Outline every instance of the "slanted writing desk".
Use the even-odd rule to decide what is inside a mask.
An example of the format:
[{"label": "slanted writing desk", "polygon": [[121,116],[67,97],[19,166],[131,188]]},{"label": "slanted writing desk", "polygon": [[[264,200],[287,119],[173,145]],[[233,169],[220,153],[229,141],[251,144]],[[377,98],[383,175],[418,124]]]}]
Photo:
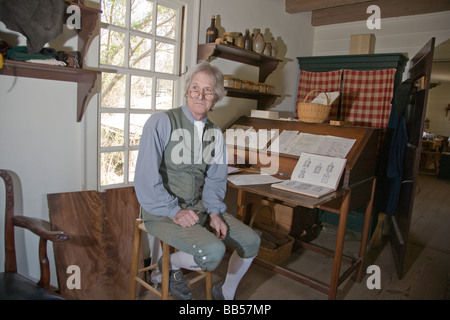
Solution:
[{"label": "slanted writing desk", "polygon": [[[337,191],[317,199],[299,194],[272,188],[270,184],[237,186],[229,182],[229,187],[237,189],[237,217],[243,221],[248,221],[247,215],[251,210],[251,204],[258,200],[264,199],[285,205],[294,208],[299,206],[313,209],[318,208],[339,214],[339,220],[335,251],[297,240],[295,242],[305,248],[333,257],[333,264],[330,284],[328,285],[297,272],[267,262],[256,258],[257,263],[327,294],[329,299],[335,299],[339,285],[357,269],[357,282],[361,280],[372,212],[375,183],[375,170],[378,145],[379,129],[348,126],[334,126],[327,124],[311,124],[294,121],[288,121],[245,117],[241,117],[234,123],[238,125],[252,126],[254,130],[265,129],[278,129],[280,133],[284,130],[294,130],[306,133],[337,136],[356,140],[347,157],[347,162]],[[344,256],[343,251],[347,219],[349,212],[364,205],[366,206],[361,242],[358,257],[354,258]],[[277,174],[280,178],[290,176],[298,160],[298,156],[279,154],[279,165]],[[246,148],[245,151],[246,163],[251,159],[258,159],[258,163],[249,164],[254,168],[270,167],[259,162],[259,158],[251,154],[258,151]],[[351,265],[341,274],[341,262]],[[237,154],[237,147],[234,147],[233,154]]]}]

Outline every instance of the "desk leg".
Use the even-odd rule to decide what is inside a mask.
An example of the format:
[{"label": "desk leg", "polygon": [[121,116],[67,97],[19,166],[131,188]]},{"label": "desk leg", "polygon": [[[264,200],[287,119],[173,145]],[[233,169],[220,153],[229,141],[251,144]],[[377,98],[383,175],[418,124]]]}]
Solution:
[{"label": "desk leg", "polygon": [[247,215],[251,212],[252,204],[252,203],[262,198],[262,196],[257,195],[250,192],[247,192],[241,189],[238,190],[237,203],[237,218],[242,221],[246,223]]},{"label": "desk leg", "polygon": [[344,195],[344,198],[341,204],[340,209],[340,215],[338,228],[337,235],[336,245],[333,264],[331,279],[329,295],[329,300],[335,300],[339,283],[339,275],[341,266],[345,235],[347,221],[349,210],[351,191],[352,190],[348,190],[348,193]]},{"label": "desk leg", "polygon": [[242,221],[245,221],[246,213],[246,209],[247,207],[245,201],[245,191],[244,191],[240,189],[238,190],[237,207],[237,218]]},{"label": "desk leg", "polygon": [[367,205],[365,213],[363,228],[361,238],[361,242],[359,254],[360,261],[360,265],[358,269],[356,281],[359,282],[361,281],[363,269],[364,267],[365,257],[368,239],[369,234],[370,222],[372,214],[374,197],[376,182],[376,177],[373,181],[372,188],[371,197]]}]

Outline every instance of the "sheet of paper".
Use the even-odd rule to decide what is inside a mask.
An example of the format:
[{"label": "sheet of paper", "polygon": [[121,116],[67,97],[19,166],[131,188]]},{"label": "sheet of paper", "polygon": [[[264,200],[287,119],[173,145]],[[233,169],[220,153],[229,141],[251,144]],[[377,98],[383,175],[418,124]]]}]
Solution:
[{"label": "sheet of paper", "polygon": [[243,126],[235,125],[230,128],[235,130],[228,135],[225,133],[226,144],[256,150],[267,150],[273,152],[292,155],[299,156],[304,152],[330,156],[334,157],[345,158],[357,140],[327,135],[320,135],[288,130],[284,130],[277,136],[276,130],[261,129],[257,132],[250,126]]},{"label": "sheet of paper", "polygon": [[276,150],[276,148],[269,147],[270,152],[284,153],[288,153],[292,146],[292,141],[296,138],[299,133],[299,131],[297,131],[283,130],[279,135],[274,141],[274,145],[278,145],[278,149],[280,150]]},{"label": "sheet of paper", "polygon": [[271,145],[272,143],[278,136],[278,130],[264,129],[260,129],[258,132],[258,150],[266,150],[269,143],[269,141]]},{"label": "sheet of paper", "polygon": [[228,181],[236,185],[245,185],[266,184],[270,184],[280,182],[284,180],[282,180],[274,177],[270,175],[258,174],[241,174],[237,175],[234,175],[228,176]]},{"label": "sheet of paper", "polygon": [[[326,98],[325,93],[321,92],[312,102],[313,103],[321,104],[323,105],[327,105],[328,101],[327,100],[327,96]],[[327,92],[326,94],[328,97],[330,101],[330,106],[339,96],[339,92]]]},{"label": "sheet of paper", "polygon": [[320,144],[322,143],[326,136],[304,133],[300,133],[293,142],[291,140],[291,147],[289,151],[289,154],[300,156],[302,152],[314,153],[318,153],[318,149]]},{"label": "sheet of paper", "polygon": [[326,155],[334,157],[345,158],[355,143],[356,139],[349,139],[333,136],[327,136],[322,142],[319,147],[317,153],[322,155]]},{"label": "sheet of paper", "polygon": [[336,190],[338,185],[347,160],[339,158],[306,153],[304,151],[301,155],[291,176],[291,180],[293,180],[301,182],[329,188]]},{"label": "sheet of paper", "polygon": [[228,166],[228,174],[232,174],[237,173],[243,170],[240,168],[232,167]]},{"label": "sheet of paper", "polygon": [[334,157],[345,158],[357,139],[350,139],[327,135],[319,135],[300,132],[297,136],[289,135],[284,136],[285,144],[283,148],[280,147],[280,153],[284,153],[299,156],[304,152],[330,156]]}]

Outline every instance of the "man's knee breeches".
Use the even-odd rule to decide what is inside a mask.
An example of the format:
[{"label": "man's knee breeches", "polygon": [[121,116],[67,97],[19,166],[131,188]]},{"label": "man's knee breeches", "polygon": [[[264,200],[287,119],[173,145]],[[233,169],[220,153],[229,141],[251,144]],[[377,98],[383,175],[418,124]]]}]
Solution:
[{"label": "man's knee breeches", "polygon": [[235,249],[241,258],[253,258],[258,254],[260,242],[260,238],[255,231],[228,213],[224,213],[221,215],[228,227],[227,237],[222,241],[214,235],[215,234],[202,225],[206,222],[206,217],[200,219],[201,223],[195,225],[187,228],[184,228],[176,224],[170,218],[151,215],[144,211],[144,219],[146,227],[149,233],[179,250],[193,255],[196,263],[204,270],[212,271],[219,265],[223,258],[227,247]]},{"label": "man's knee breeches", "polygon": [[223,242],[216,238],[212,241],[207,243],[197,242],[197,244],[193,244],[192,249],[187,253],[191,253],[194,257],[194,261],[204,270],[213,271],[219,265],[222,260],[226,250],[226,247]]}]

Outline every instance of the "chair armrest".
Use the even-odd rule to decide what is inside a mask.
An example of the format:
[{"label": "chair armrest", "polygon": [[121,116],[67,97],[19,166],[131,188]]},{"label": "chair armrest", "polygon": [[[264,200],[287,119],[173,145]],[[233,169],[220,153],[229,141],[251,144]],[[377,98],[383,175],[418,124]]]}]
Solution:
[{"label": "chair armrest", "polygon": [[28,217],[24,216],[14,216],[13,220],[15,226],[21,227],[29,230],[44,239],[56,242],[59,242],[69,240],[69,236],[62,231],[51,231],[51,224],[47,221],[35,218]]}]

